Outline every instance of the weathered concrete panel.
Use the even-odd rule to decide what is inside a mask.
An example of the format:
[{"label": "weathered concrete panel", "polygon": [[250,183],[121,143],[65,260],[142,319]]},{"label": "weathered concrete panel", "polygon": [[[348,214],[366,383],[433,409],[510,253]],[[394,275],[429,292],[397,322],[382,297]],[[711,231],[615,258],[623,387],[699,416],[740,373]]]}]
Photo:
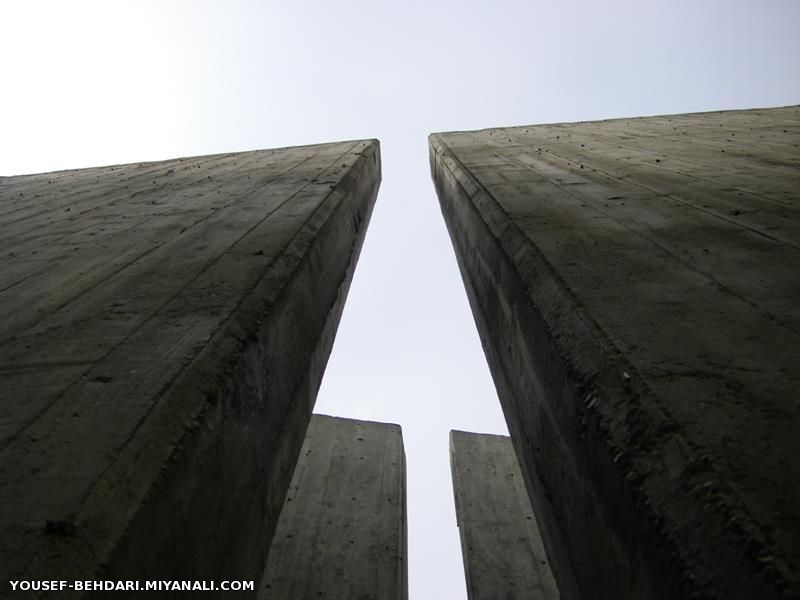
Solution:
[{"label": "weathered concrete panel", "polygon": [[800,596],[800,421],[797,398],[800,391],[800,202],[800,108],[783,108],[524,127],[431,135],[430,144],[433,177],[512,438],[540,522],[562,595],[567,598],[783,598]]},{"label": "weathered concrete panel", "polygon": [[210,156],[0,179],[0,280],[0,531],[0,579],[98,579],[258,579],[313,406],[380,181],[378,141],[355,141],[321,145]]},{"label": "weathered concrete panel", "polygon": [[450,431],[450,454],[456,510],[469,600],[558,600],[558,589],[551,571],[541,536],[510,438],[503,436]]},{"label": "weathered concrete panel", "polygon": [[407,596],[407,567],[405,459],[400,426],[395,425],[313,415],[277,527],[259,592],[261,600],[352,600],[405,600]]}]

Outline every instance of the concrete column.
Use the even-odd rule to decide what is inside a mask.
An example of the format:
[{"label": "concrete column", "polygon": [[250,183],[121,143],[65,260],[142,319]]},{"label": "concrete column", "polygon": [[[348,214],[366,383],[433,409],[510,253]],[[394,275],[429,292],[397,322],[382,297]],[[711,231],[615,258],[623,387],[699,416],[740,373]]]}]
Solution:
[{"label": "concrete column", "polygon": [[504,436],[450,431],[450,454],[457,519],[461,541],[468,595],[469,600],[558,600],[560,596],[549,563],[534,513],[531,506],[510,438]]},{"label": "concrete column", "polygon": [[280,518],[259,591],[260,600],[405,600],[407,596],[407,566],[405,460],[400,426],[315,415],[312,419]]},{"label": "concrete column", "polygon": [[799,107],[789,107],[435,134],[430,137],[431,169],[443,212],[523,474],[540,523],[562,596],[596,600],[702,598],[715,600],[800,597],[800,414],[796,408],[800,389],[800,246]]},{"label": "concrete column", "polygon": [[145,579],[253,580],[257,582],[305,432],[379,186],[379,143],[369,140],[198,157],[0,179],[0,378],[0,579],[4,590],[10,579]]}]

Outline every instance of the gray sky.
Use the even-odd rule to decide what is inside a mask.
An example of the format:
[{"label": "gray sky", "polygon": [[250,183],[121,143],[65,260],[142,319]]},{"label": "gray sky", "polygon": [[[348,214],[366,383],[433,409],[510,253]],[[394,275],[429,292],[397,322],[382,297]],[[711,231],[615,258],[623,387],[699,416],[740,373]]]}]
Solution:
[{"label": "gray sky", "polygon": [[398,423],[403,427],[408,466],[410,599],[431,600],[466,598],[449,472],[448,431],[453,428],[504,434],[505,427],[429,175],[426,136],[437,131],[800,103],[800,0],[650,1],[404,1],[271,2],[219,1],[42,2],[4,0],[0,6],[0,174],[4,175],[212,153],[376,137],[382,142],[383,182],[318,401],[317,412]]}]

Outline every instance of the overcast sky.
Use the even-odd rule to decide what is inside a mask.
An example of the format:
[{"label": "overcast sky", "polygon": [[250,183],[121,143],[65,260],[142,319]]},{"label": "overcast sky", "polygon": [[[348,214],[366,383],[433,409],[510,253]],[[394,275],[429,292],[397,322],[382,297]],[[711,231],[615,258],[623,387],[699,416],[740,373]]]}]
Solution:
[{"label": "overcast sky", "polygon": [[466,598],[449,472],[448,432],[451,428],[505,434],[503,420],[429,174],[426,137],[430,132],[800,103],[800,0],[515,2],[427,1],[156,1],[1,1],[0,13],[0,175],[362,138],[380,138],[384,179],[317,404],[317,412],[402,424],[408,465],[410,600]]}]

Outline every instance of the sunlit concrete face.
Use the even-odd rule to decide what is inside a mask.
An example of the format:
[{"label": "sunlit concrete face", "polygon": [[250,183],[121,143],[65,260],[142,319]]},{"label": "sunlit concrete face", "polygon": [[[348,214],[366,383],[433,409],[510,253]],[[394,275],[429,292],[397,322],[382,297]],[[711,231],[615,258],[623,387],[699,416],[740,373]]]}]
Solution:
[{"label": "sunlit concrete face", "polygon": [[379,143],[370,140],[200,157],[0,179],[0,245],[3,257],[0,321],[0,529],[3,533],[0,568],[5,587],[10,579],[228,579],[257,581],[314,403],[379,186]]},{"label": "sunlit concrete face", "polygon": [[396,425],[340,418],[314,414],[312,418],[280,517],[259,591],[259,600],[349,600],[354,599],[407,600],[406,467],[401,428]]},{"label": "sunlit concrete face", "polygon": [[450,432],[450,455],[454,494],[468,596],[469,600],[559,600],[560,596],[543,543],[536,517],[532,508],[510,438],[503,436],[455,431]]},{"label": "sunlit concrete face", "polygon": [[799,108],[792,107],[435,134],[429,139],[432,173],[468,294],[527,486],[538,515],[564,598],[784,598],[799,593],[800,424],[795,403],[800,389],[796,359],[800,352],[800,245]]}]

